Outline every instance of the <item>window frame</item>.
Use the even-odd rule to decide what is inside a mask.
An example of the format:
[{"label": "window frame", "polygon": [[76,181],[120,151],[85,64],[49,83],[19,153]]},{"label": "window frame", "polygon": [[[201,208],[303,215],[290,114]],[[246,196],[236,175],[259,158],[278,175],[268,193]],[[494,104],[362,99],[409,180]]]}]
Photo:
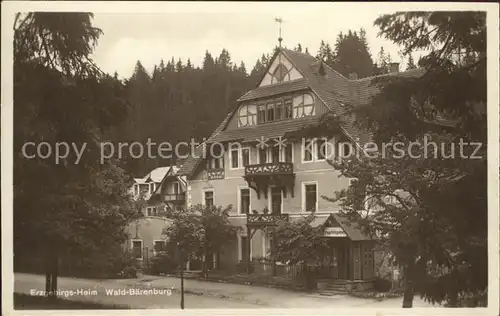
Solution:
[{"label": "window frame", "polygon": [[[258,148],[257,151],[257,158],[258,164],[267,164],[269,161],[269,152],[268,147],[264,147],[266,148]],[[262,161],[261,160],[261,152],[263,152],[266,158],[264,162]]]},{"label": "window frame", "polygon": [[241,161],[240,162],[241,168],[245,168],[246,167],[243,160],[243,153],[244,151],[248,151],[248,165],[251,165],[251,148],[249,147],[241,147],[239,156]]},{"label": "window frame", "polygon": [[286,159],[286,150],[287,148],[291,148],[291,161],[288,162],[293,163],[294,163],[294,143],[287,143],[286,146],[281,148],[282,153],[282,162],[287,162]]},{"label": "window frame", "polygon": [[163,244],[163,246],[161,251],[165,251],[166,241],[167,240],[161,239],[154,239],[153,242],[153,254],[155,255],[159,252],[157,252],[155,247],[157,242],[162,242]]},{"label": "window frame", "polygon": [[[302,163],[311,163],[315,161],[315,143],[314,138],[309,138],[305,139],[302,139],[301,149]],[[310,160],[306,160],[306,144],[307,142],[311,142],[311,150],[310,155],[311,153],[311,158]]]},{"label": "window frame", "polygon": [[[279,188],[279,187],[274,185],[270,185],[268,188],[268,202],[267,204],[270,215],[272,212],[272,189],[275,188]],[[284,196],[283,191],[284,190],[280,189],[281,201],[280,210],[280,214],[283,214],[284,204]]]},{"label": "window frame", "polygon": [[[299,119],[301,118],[315,116],[316,114],[316,104],[315,99],[312,93],[308,92],[306,92],[299,94],[295,94],[293,95],[292,104],[292,119]],[[293,105],[293,99],[298,98],[296,97],[301,97],[302,101],[302,102],[297,105]],[[310,104],[312,106],[312,110],[311,114],[305,114],[305,109],[307,105],[307,108]],[[312,100],[312,103],[305,104],[306,95],[310,96]],[[302,108],[302,115],[299,116],[298,113],[299,113],[298,108]]]},{"label": "window frame", "polygon": [[[144,243],[143,239],[137,238],[133,238],[132,240],[131,238],[130,249],[130,250],[132,254],[133,255],[135,260],[140,260],[142,261],[144,257]],[[138,240],[141,244],[140,251],[141,257],[135,257],[134,252],[134,242],[137,242]]]},{"label": "window frame", "polygon": [[211,192],[212,194],[212,205],[215,206],[215,189],[213,188],[207,188],[202,190],[203,194],[203,201],[202,199],[203,204],[201,204],[205,207],[207,206],[206,201],[206,196],[207,192]]},{"label": "window frame", "polygon": [[[271,84],[278,84],[286,82],[291,80],[291,78],[290,73],[293,68],[294,67],[288,68],[284,63],[280,61],[274,68],[272,72],[273,73],[269,72],[269,73],[271,77]],[[276,78],[276,73],[280,68],[280,67],[285,69],[285,71],[280,71],[279,75],[283,76],[280,80],[277,76]]]},{"label": "window frame", "polygon": [[[324,161],[328,160],[325,158],[329,157],[329,151],[328,153],[329,145],[327,145],[329,142],[328,137],[318,137],[314,139],[314,147],[315,161]],[[324,157],[323,158],[319,158],[319,152],[320,148],[318,146],[318,140],[324,141],[325,147]]]},{"label": "window frame", "polygon": [[156,190],[156,182],[152,181],[153,182],[149,182],[148,185],[149,186],[148,189],[149,195],[152,195]]},{"label": "window frame", "polygon": [[[241,162],[240,151],[241,147],[237,147],[239,148],[230,148],[229,151],[229,169],[232,170],[237,170],[241,168],[240,163]],[[233,152],[236,152],[237,154],[236,161],[237,165],[235,168],[233,165]]]},{"label": "window frame", "polygon": [[[303,181],[302,184],[302,188],[301,193],[302,197],[302,211],[305,213],[309,214],[314,213],[318,213],[319,209],[319,186],[318,181]],[[307,195],[306,192],[306,186],[308,186],[309,185],[315,185],[316,187],[316,197],[315,210],[313,211],[308,211],[306,208],[307,203],[306,202]]]},{"label": "window frame", "polygon": [[[247,186],[237,186],[237,215],[243,215],[250,214],[252,211],[252,201],[251,196],[252,198],[251,189]],[[243,190],[248,190],[249,192],[249,208],[248,213],[242,213],[241,205],[242,199],[241,191]]]},{"label": "window frame", "polygon": [[[256,105],[252,103],[248,104],[241,105],[241,106],[238,111],[238,119],[237,123],[238,127],[246,127],[250,126],[257,125],[258,121],[257,119],[258,113],[258,109]],[[249,110],[250,105],[251,106],[256,106],[256,113],[252,114]],[[241,120],[242,116],[246,118],[246,124],[241,124]],[[245,110],[245,114],[243,116],[241,110]]]},{"label": "window frame", "polygon": [[[150,217],[154,216],[158,216],[158,210],[156,206],[147,206],[146,209],[146,216]],[[151,213],[150,211],[151,209]]]}]

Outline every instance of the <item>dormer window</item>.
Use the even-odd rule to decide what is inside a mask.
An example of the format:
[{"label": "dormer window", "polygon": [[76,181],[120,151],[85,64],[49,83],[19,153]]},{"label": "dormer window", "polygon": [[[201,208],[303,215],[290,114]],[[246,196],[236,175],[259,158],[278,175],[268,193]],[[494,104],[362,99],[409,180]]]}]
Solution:
[{"label": "dormer window", "polygon": [[280,63],[275,69],[273,73],[272,83],[279,83],[290,80],[290,76],[289,71],[290,71],[284,64]]},{"label": "dormer window", "polygon": [[242,105],[239,111],[239,116],[238,125],[239,127],[250,126],[257,124],[257,109],[256,105]]}]

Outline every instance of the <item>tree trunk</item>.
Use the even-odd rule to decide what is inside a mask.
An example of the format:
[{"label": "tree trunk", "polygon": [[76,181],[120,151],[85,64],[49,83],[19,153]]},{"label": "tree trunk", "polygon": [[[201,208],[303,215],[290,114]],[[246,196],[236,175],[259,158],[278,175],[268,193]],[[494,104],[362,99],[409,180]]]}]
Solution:
[{"label": "tree trunk", "polygon": [[54,245],[51,249],[47,249],[46,256],[46,282],[45,287],[48,299],[51,300],[55,300],[57,297],[57,288],[58,266],[58,261],[59,261],[57,249]]},{"label": "tree trunk", "polygon": [[204,257],[203,272],[205,280],[207,277],[208,279],[208,271],[209,249],[207,240],[205,240],[204,253]]},{"label": "tree trunk", "polygon": [[413,288],[413,263],[412,265],[411,263],[406,266],[404,270],[405,276],[404,275],[405,281],[405,290],[403,298],[403,302],[402,307],[405,308],[412,308],[413,306],[413,299],[414,295]]}]

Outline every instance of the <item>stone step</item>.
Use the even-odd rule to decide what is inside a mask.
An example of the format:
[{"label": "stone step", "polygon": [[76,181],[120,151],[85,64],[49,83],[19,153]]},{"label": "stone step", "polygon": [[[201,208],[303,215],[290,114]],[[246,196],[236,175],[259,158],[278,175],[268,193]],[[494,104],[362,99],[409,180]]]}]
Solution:
[{"label": "stone step", "polygon": [[327,290],[320,290],[322,291],[318,291],[318,294],[322,296],[331,296],[340,295],[344,295],[348,292],[345,291],[341,291]]}]

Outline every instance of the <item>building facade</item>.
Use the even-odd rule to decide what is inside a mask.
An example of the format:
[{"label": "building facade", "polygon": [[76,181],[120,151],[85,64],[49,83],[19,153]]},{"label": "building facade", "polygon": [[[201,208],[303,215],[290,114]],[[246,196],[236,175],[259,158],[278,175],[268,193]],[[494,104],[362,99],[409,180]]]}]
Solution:
[{"label": "building facade", "polygon": [[[331,266],[326,275],[332,278],[363,282],[374,279],[374,241],[362,233],[355,223],[350,223],[339,214],[340,206],[322,197],[333,197],[335,191],[348,188],[354,179],[343,177],[327,161],[339,156],[344,157],[359,151],[370,138],[370,134],[357,128],[352,115],[348,113],[349,106],[367,103],[379,89],[370,85],[370,81],[352,76],[348,79],[310,55],[280,48],[275,54],[265,74],[257,88],[248,92],[238,99],[238,106],[230,112],[209,138],[182,166],[179,173],[187,178],[187,206],[197,204],[224,206],[233,205],[230,222],[240,228],[237,238],[231,241],[220,255],[221,267],[229,268],[246,261],[257,260],[269,256],[272,245],[272,237],[267,235],[250,221],[257,219],[263,220],[268,215],[286,215],[291,221],[314,213],[316,225],[323,225],[326,238],[330,239],[332,245]],[[341,123],[337,131],[305,137],[297,137],[305,127],[317,125],[326,114],[340,118]]]},{"label": "building facade", "polygon": [[145,176],[141,178],[135,178],[134,183],[131,189],[131,194],[135,200],[142,198],[144,202],[141,210],[143,217],[137,220],[128,227],[127,232],[130,237],[124,245],[125,249],[131,251],[137,260],[142,264],[147,266],[148,261],[157,254],[165,249],[166,241],[162,233],[164,228],[171,222],[166,215],[169,209],[186,208],[185,194],[187,185],[184,177],[177,175],[179,168],[176,166],[157,167]]}]

